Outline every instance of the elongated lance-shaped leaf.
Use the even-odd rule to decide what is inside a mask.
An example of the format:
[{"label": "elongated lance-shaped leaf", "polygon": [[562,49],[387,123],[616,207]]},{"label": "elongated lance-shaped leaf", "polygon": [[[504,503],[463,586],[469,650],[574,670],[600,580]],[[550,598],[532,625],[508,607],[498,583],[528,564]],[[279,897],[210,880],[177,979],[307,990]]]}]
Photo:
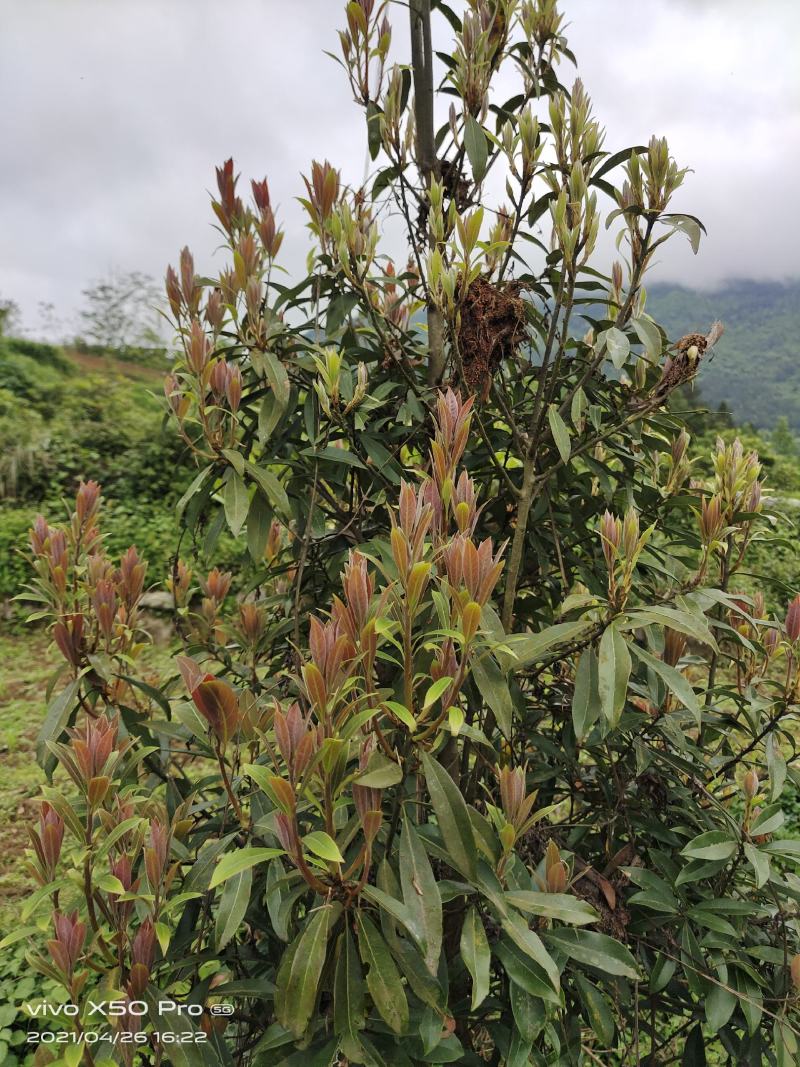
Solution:
[{"label": "elongated lance-shaped leaf", "polygon": [[604,632],[600,642],[598,672],[598,686],[602,711],[611,726],[615,727],[619,722],[624,708],[631,669],[631,659],[626,642],[617,628],[612,624]]},{"label": "elongated lance-shaped leaf", "polygon": [[297,1037],[301,1036],[307,1028],[314,1011],[320,979],[327,955],[327,945],[330,934],[342,911],[340,903],[332,903],[323,906],[313,913],[305,928],[297,940],[289,969],[279,971],[277,986],[282,990],[279,998],[276,992],[276,1010],[280,1001],[279,1022]]},{"label": "elongated lance-shaped leaf", "polygon": [[364,997],[364,979],[354,940],[348,925],[345,923],[345,928],[339,939],[334,982],[334,1027],[336,1034],[356,1042],[358,1032],[364,1025],[365,1012]]},{"label": "elongated lance-shaped leaf", "polygon": [[396,1033],[402,1033],[408,1028],[409,1014],[408,1003],[399,973],[385,941],[374,925],[366,915],[359,913],[357,917],[359,950],[362,961],[368,967],[367,986],[376,1008],[389,1027]]},{"label": "elongated lance-shaped leaf", "polygon": [[422,841],[408,818],[404,818],[400,849],[400,876],[404,902],[412,923],[416,926],[417,939],[423,949],[426,966],[433,976],[437,973],[443,933],[442,906],[438,886]]},{"label": "elongated lance-shaped leaf", "polygon": [[477,852],[474,834],[466,803],[454,782],[445,769],[427,753],[423,753],[423,766],[432,803],[444,845],[448,852],[452,866],[469,879],[475,880]]},{"label": "elongated lance-shaped leaf", "polygon": [[548,943],[578,962],[595,968],[606,974],[617,975],[634,979],[639,976],[635,959],[624,945],[607,935],[587,930],[571,928],[555,929],[544,935]]},{"label": "elongated lance-shaped leaf", "polygon": [[226,883],[220,900],[215,929],[215,939],[217,951],[223,948],[235,935],[243,919],[249,903],[252,884],[252,867],[248,867],[229,878]]},{"label": "elongated lance-shaped leaf", "polygon": [[491,952],[482,921],[476,908],[472,905],[466,915],[462,929],[460,947],[462,959],[472,979],[472,992],[471,1011],[475,1010],[489,993]]}]

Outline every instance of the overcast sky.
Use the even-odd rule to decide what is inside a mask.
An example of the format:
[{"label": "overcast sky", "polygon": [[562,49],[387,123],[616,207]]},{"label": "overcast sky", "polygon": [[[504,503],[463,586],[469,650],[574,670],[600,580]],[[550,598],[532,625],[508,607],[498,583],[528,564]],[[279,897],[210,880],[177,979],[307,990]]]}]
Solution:
[{"label": "overcast sky", "polygon": [[[267,176],[287,234],[283,261],[300,270],[309,245],[295,197],[312,158],[328,158],[356,183],[364,167],[364,131],[341,70],[322,50],[335,51],[344,2],[328,0],[0,0],[0,296],[18,301],[27,331],[36,330],[38,303],[49,300],[70,326],[84,285],[111,269],[144,271],[159,278],[185,242],[194,249],[199,269],[211,269],[215,240],[207,201],[215,164],[232,154],[244,178]],[[703,217],[710,235],[695,259],[684,239],[676,239],[663,255],[657,277],[705,287],[733,276],[780,278],[800,275],[797,185],[800,172],[800,3],[789,0],[561,0],[571,27],[567,33],[611,150],[665,133],[678,162],[694,167],[675,207]],[[392,4],[393,56],[399,62],[408,60],[406,8]]]}]

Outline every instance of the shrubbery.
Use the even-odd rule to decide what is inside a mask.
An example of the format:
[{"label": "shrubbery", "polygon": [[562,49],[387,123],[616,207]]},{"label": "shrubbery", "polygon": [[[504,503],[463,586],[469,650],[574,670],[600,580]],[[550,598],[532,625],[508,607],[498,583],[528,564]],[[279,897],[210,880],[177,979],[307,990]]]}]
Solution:
[{"label": "shrubbery", "polygon": [[[181,356],[165,387],[176,429],[199,469],[177,506],[185,526],[212,555],[224,530],[248,543],[250,579],[234,591],[232,574],[176,561],[170,583],[184,654],[159,688],[136,677],[143,561],[134,551],[112,560],[103,545],[98,485],[84,482],[67,526],[37,520],[31,534],[36,596],[65,661],[40,738],[40,761],[57,775],[46,789],[29,859],[53,935],[30,960],[79,1002],[91,972],[126,1006],[117,1053],[125,1062],[569,1065],[709,1061],[794,1063],[797,1044],[799,841],[783,836],[782,797],[795,793],[800,776],[790,764],[800,682],[800,596],[777,616],[737,586],[765,515],[759,458],[737,441],[714,445],[706,477],[693,477],[689,436],[666,402],[695,375],[722,327],[670,341],[645,311],[644,277],[661,242],[677,231],[699,244],[700,222],[668,210],[684,175],[663,141],[610,154],[581,82],[566,90],[558,72],[570,56],[554,2],[472,4],[462,19],[440,2],[456,36],[443,65],[449,120],[435,131],[426,5],[411,3],[412,69],[387,66],[391,35],[384,4],[349,3],[341,54],[380,169],[370,190],[346,190],[330,163],[313,163],[304,201],[315,243],[309,276],[291,287],[274,263],[282,242],[265,181],[254,182],[246,205],[231,160],[218,169],[214,211],[231,257],[216,279],[199,274],[187,248],[166,278]],[[392,205],[405,217],[412,260],[400,271],[380,252],[377,215]],[[605,196],[626,256],[607,272],[591,266]],[[135,1014],[167,995],[196,1007],[195,1022]],[[483,183],[490,168],[507,175],[507,206],[487,204]],[[500,66],[518,78],[515,94],[501,103],[491,91]],[[236,1003],[231,1021],[213,1010],[221,999]]]}]

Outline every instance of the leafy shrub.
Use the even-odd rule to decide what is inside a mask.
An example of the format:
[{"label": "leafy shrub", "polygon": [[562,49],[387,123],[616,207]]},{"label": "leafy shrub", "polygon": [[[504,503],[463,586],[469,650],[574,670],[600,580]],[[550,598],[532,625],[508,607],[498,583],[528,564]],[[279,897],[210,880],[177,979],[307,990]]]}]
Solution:
[{"label": "leafy shrub", "polygon": [[[274,266],[282,241],[264,180],[245,207],[231,160],[218,169],[214,209],[232,259],[215,280],[198,275],[188,249],[166,278],[181,356],[165,387],[178,434],[200,469],[177,505],[184,525],[212,554],[224,530],[246,539],[253,578],[234,595],[234,575],[217,567],[200,577],[177,559],[169,582],[186,653],[159,686],[136,676],[141,559],[127,552],[117,568],[102,548],[98,486],[82,485],[68,527],[34,524],[34,591],[66,662],[39,741],[40,757],[56,783],[46,789],[29,859],[56,935],[29,959],[79,1001],[89,974],[99,970],[126,1009],[106,1030],[132,1036],[121,1057],[169,1058],[179,1032],[187,1063],[554,1064],[704,1061],[707,1056],[791,1064],[798,1049],[797,838],[779,836],[799,776],[790,763],[800,687],[800,595],[777,617],[736,587],[764,519],[762,465],[739,441],[715,445],[705,477],[693,479],[689,437],[667,402],[696,372],[722,328],[670,340],[645,312],[643,280],[657,247],[676,230],[699,244],[699,221],[668,209],[683,176],[663,140],[609,155],[581,82],[566,91],[556,69],[569,54],[552,0],[445,11],[456,36],[444,73],[451,109],[446,127],[436,132],[425,7],[412,3],[413,121],[408,69],[385,66],[391,38],[383,4],[350,3],[341,51],[355,99],[364,107],[371,157],[384,156],[371,193],[344,189],[332,165],[313,163],[304,201],[315,243],[309,276],[289,287]],[[393,202],[406,221],[413,261],[400,273],[379,250],[378,212]],[[590,265],[606,194],[627,260],[605,275]],[[491,166],[507,175],[510,204],[487,223],[482,184]],[[517,70],[520,91],[502,104],[489,93],[498,67]],[[181,1000],[199,1015],[175,1021],[155,1013],[164,996]],[[61,905],[61,884],[83,886],[80,908]],[[236,1002],[230,1022],[217,1009],[226,997]],[[549,242],[534,228],[548,218]],[[81,859],[61,848],[67,834]]]}]

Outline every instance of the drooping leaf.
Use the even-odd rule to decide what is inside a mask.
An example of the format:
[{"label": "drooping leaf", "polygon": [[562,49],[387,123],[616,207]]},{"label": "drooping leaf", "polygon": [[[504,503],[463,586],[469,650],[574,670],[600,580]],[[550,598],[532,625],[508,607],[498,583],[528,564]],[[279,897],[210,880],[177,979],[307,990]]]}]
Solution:
[{"label": "drooping leaf", "polygon": [[600,642],[598,658],[598,687],[601,708],[610,725],[614,728],[619,722],[625,703],[631,668],[631,659],[627,644],[616,626],[612,625],[606,628]]},{"label": "drooping leaf", "polygon": [[215,945],[218,952],[235,936],[241,924],[249,904],[252,885],[252,865],[230,876],[226,882],[219,904],[215,928]]},{"label": "drooping leaf", "polygon": [[627,621],[620,624],[623,629],[633,629],[652,624],[668,627],[686,635],[714,650],[718,650],[717,644],[704,619],[685,611],[667,606],[655,606],[642,609],[636,609],[627,613]]},{"label": "drooping leaf", "polygon": [[621,369],[624,365],[628,357],[630,350],[630,343],[628,338],[618,327],[612,327],[597,339],[600,343],[604,339],[609,358],[616,369]]},{"label": "drooping leaf", "polygon": [[489,993],[491,970],[491,953],[486,933],[477,908],[473,905],[469,909],[465,917],[460,940],[461,957],[472,979],[472,993],[471,1010],[475,1011]]},{"label": "drooping leaf", "polygon": [[423,752],[423,766],[431,800],[443,841],[453,866],[464,876],[473,880],[476,876],[476,863],[477,855],[474,833],[466,804],[461,793],[448,773],[436,760],[427,753]]},{"label": "drooping leaf", "polygon": [[238,536],[245,522],[249,508],[249,496],[243,478],[234,468],[230,467],[227,471],[223,499],[225,516],[229,528],[234,537]]},{"label": "drooping leaf", "polygon": [[695,717],[696,721],[700,726],[701,709],[693,689],[687,678],[675,668],[654,656],[634,642],[629,647],[639,659],[661,678],[667,687],[677,698]]},{"label": "drooping leaf", "polygon": [[562,461],[565,465],[569,460],[571,452],[571,447],[570,432],[565,422],[559,413],[557,405],[550,404],[548,410],[548,419],[553,438]]},{"label": "drooping leaf", "polygon": [[334,985],[334,1030],[340,1037],[345,1035],[353,1041],[357,1041],[357,1033],[363,1027],[365,1015],[364,994],[364,978],[353,938],[347,923],[339,939]]},{"label": "drooping leaf", "polygon": [[396,966],[385,941],[372,922],[362,911],[358,911],[356,918],[358,933],[359,952],[363,963],[368,967],[367,978],[367,986],[376,1008],[389,1027],[397,1034],[405,1032],[408,1026],[409,1014],[407,998]]},{"label": "drooping leaf", "polygon": [[581,974],[576,974],[576,980],[585,1010],[586,1017],[601,1046],[605,1048],[611,1048],[614,1039],[615,1029],[614,1015],[606,998],[595,985],[589,982]]},{"label": "drooping leaf", "polygon": [[[517,1030],[526,1046],[530,1046],[536,1039],[544,1027],[546,1020],[544,1002],[539,998],[533,996],[513,981],[508,984],[512,1013]],[[527,1057],[519,1062],[524,1064],[528,1062]]]},{"label": "drooping leaf", "polygon": [[260,467],[248,461],[246,465],[246,471],[249,477],[255,481],[273,507],[282,514],[288,515],[290,511],[288,498],[284,487],[275,475],[264,467]]},{"label": "drooping leaf", "polygon": [[572,704],[572,719],[576,740],[580,743],[585,739],[600,713],[600,703],[597,655],[591,647],[583,651],[578,662],[575,679],[575,685]]},{"label": "drooping leaf", "polygon": [[48,755],[48,742],[57,741],[67,726],[70,717],[77,704],[78,696],[83,677],[84,671],[53,699],[48,706],[46,716],[37,736],[36,743],[37,762],[43,767]]},{"label": "drooping leaf", "polygon": [[472,675],[482,696],[494,714],[499,728],[505,737],[511,737],[513,706],[508,681],[493,657],[487,656],[482,659],[476,659],[472,668]]},{"label": "drooping leaf", "polygon": [[404,903],[414,925],[418,929],[417,940],[423,949],[426,965],[433,976],[437,973],[443,933],[442,904],[437,883],[422,841],[408,818],[404,818],[400,847],[400,878]]},{"label": "drooping leaf", "polygon": [[557,623],[534,634],[515,635],[506,639],[506,643],[514,655],[511,669],[516,670],[524,668],[546,657],[548,653],[579,638],[587,633],[591,624],[584,621]]},{"label": "drooping leaf", "polygon": [[280,1004],[279,1022],[299,1038],[307,1028],[314,1011],[320,979],[326,958],[328,940],[341,912],[341,905],[337,902],[323,905],[314,912],[296,941],[290,965],[284,973],[279,973],[276,985],[283,990],[280,999],[276,994],[276,1011]]},{"label": "drooping leaf", "polygon": [[623,944],[607,935],[582,929],[566,928],[558,928],[550,931],[543,935],[546,941],[576,961],[592,967],[604,973],[635,979],[639,977],[635,959]]},{"label": "drooping leaf", "polygon": [[471,114],[466,115],[464,130],[464,143],[466,151],[472,170],[475,182],[479,183],[483,178],[487,167],[489,145],[485,134],[481,126]]},{"label": "drooping leaf", "polygon": [[586,902],[568,894],[525,891],[511,891],[504,894],[506,902],[522,912],[575,925],[584,925],[599,921],[598,913]]},{"label": "drooping leaf", "polygon": [[661,334],[656,324],[648,316],[633,316],[631,323],[644,347],[648,358],[652,363],[656,363],[661,358],[662,342]]},{"label": "drooping leaf", "polygon": [[275,354],[269,351],[260,352],[260,361],[263,366],[264,373],[270,385],[277,404],[282,411],[288,406],[290,394],[290,384],[287,372],[284,366]]},{"label": "drooping leaf", "polygon": [[[737,1005],[737,995],[720,981],[720,985],[713,982],[706,996],[705,1001],[706,1022],[712,1034],[716,1034],[728,1023]],[[718,973],[717,979],[722,980],[722,974]]]}]

